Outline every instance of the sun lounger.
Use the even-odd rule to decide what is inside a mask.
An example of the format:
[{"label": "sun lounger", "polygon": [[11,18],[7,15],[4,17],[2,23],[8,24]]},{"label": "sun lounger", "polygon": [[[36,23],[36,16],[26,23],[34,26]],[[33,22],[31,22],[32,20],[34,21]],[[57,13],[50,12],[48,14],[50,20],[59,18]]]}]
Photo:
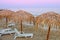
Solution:
[{"label": "sun lounger", "polygon": [[15,24],[11,23],[7,26],[15,26]]},{"label": "sun lounger", "polygon": [[33,35],[32,33],[26,33],[20,34],[22,33],[19,34],[17,33],[13,36],[15,36],[14,39],[16,39],[18,37],[31,37],[32,39]]},{"label": "sun lounger", "polygon": [[10,28],[6,28],[8,29],[1,29],[0,32],[0,36],[4,34],[8,34],[15,33],[15,31]]},{"label": "sun lounger", "polygon": [[3,31],[5,32],[1,34],[8,34],[15,33],[15,31],[13,30],[5,30],[7,31]]},{"label": "sun lounger", "polygon": [[31,37],[32,39],[33,35],[32,33],[25,33],[21,34],[18,30],[15,29],[16,33],[15,32],[14,39],[16,39],[18,37]]}]

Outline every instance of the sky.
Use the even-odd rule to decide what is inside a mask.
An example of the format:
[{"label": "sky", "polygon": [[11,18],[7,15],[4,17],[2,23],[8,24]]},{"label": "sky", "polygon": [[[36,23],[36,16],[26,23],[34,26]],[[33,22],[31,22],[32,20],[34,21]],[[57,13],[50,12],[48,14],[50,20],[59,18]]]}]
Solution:
[{"label": "sky", "polygon": [[[20,8],[19,11],[21,9],[26,11],[34,15],[35,16],[37,16],[47,12],[51,12],[52,11],[60,14],[60,8]],[[18,11],[18,9],[14,9],[15,12],[15,10]]]},{"label": "sky", "polygon": [[39,15],[41,13],[49,11],[54,11],[60,13],[59,9],[60,11],[60,0],[0,0],[0,9],[10,9],[15,11],[18,10],[22,9],[32,13],[34,15]]}]

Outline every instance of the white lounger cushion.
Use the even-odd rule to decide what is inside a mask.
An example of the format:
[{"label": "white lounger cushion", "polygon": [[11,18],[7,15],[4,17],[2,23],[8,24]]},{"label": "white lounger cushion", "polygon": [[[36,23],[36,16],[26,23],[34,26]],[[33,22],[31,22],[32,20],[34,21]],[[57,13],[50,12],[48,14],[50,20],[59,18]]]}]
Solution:
[{"label": "white lounger cushion", "polygon": [[8,34],[15,33],[15,31],[10,28],[6,28],[8,29],[4,29],[0,30],[0,34],[3,35],[4,34]]},{"label": "white lounger cushion", "polygon": [[15,35],[14,39],[16,39],[18,37],[31,37],[32,39],[33,35],[32,33],[24,33],[22,34],[15,34],[14,37]]}]

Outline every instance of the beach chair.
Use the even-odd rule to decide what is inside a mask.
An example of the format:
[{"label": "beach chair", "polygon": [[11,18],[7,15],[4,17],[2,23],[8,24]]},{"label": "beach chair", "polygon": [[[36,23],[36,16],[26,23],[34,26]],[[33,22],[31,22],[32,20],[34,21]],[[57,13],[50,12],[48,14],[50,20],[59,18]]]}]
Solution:
[{"label": "beach chair", "polygon": [[18,37],[31,37],[32,39],[33,35],[32,33],[25,33],[21,34],[21,32],[20,32],[16,29],[15,28],[16,34],[15,32],[14,39],[16,39]]},{"label": "beach chair", "polygon": [[14,23],[10,23],[9,22],[8,27],[11,26],[15,26],[15,24]]},{"label": "beach chair", "polygon": [[6,28],[8,29],[1,29],[0,32],[0,36],[4,34],[8,34],[15,33],[15,31],[10,28]]},{"label": "beach chair", "polygon": [[3,34],[8,34],[15,33],[15,31],[11,29],[7,29],[9,30],[5,30]]}]

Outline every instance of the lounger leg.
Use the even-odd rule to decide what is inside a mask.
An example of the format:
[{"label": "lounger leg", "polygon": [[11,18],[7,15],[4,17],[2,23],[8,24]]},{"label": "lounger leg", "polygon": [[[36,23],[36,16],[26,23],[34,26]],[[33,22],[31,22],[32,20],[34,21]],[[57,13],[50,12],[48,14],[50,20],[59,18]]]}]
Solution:
[{"label": "lounger leg", "polygon": [[17,35],[16,37],[16,33],[15,32],[14,39],[16,39]]},{"label": "lounger leg", "polygon": [[15,40],[17,36],[15,36],[14,38]]},{"label": "lounger leg", "polygon": [[0,35],[0,40],[2,40],[1,36],[3,35],[1,33]]},{"label": "lounger leg", "polygon": [[33,38],[33,36],[30,37]]},{"label": "lounger leg", "polygon": [[31,38],[33,37],[32,35]]},{"label": "lounger leg", "polygon": [[0,36],[1,38],[1,33]]}]

